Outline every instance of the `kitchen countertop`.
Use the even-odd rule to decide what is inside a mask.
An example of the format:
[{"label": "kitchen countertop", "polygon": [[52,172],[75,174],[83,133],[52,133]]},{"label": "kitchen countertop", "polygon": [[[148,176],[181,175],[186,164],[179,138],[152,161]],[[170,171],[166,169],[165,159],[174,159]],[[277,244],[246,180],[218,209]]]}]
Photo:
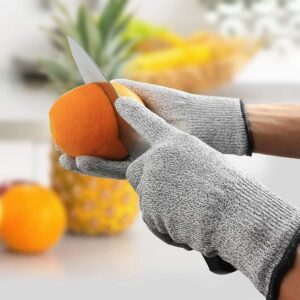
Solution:
[{"label": "kitchen countertop", "polygon": [[229,299],[257,300],[263,299],[255,290],[247,279],[237,272],[229,276],[218,276],[209,272],[200,254],[169,246],[164,244],[150,233],[144,224],[140,221],[128,231],[121,235],[113,237],[79,237],[70,235],[66,236],[56,248],[46,254],[38,256],[24,256],[12,254],[2,249],[0,253],[0,291],[2,299],[108,299],[112,300],[119,299],[137,300],[170,299],[178,300],[187,299]]}]

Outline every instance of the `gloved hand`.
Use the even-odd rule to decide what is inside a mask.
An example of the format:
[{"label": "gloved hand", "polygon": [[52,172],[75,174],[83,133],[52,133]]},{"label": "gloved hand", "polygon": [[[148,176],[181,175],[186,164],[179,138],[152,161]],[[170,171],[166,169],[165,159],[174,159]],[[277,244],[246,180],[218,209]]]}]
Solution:
[{"label": "gloved hand", "polygon": [[[225,154],[251,155],[252,151],[251,135],[248,126],[247,120],[242,101],[237,99],[221,97],[201,96],[159,86],[122,79],[115,80],[128,87],[140,96],[148,108],[163,118],[170,124],[188,133],[197,137],[215,149]],[[129,160],[121,162],[106,161],[99,158],[86,156],[78,157],[74,159],[63,154],[60,159],[61,164],[64,168],[89,175],[101,177],[110,177],[118,179],[124,179],[127,168],[130,162]]]},{"label": "gloved hand", "polygon": [[116,81],[129,88],[134,92],[141,97],[147,107],[153,112],[161,117],[169,123],[185,132],[195,136],[213,148],[224,154],[246,155],[252,155],[252,150],[251,137],[248,125],[247,118],[242,101],[235,98],[221,97],[192,94],[177,90],[156,85],[139,82],[123,79],[117,79]]},{"label": "gloved hand", "polygon": [[196,250],[209,257],[217,255],[234,266],[249,278],[260,292],[270,299],[277,299],[278,288],[280,279],[291,264],[294,253],[300,239],[300,212],[290,204],[276,196],[252,178],[235,169],[222,154],[195,137],[181,131],[168,124],[162,119],[146,108],[130,100],[120,99],[115,102],[118,113],[143,137],[150,143],[151,147],[148,151],[130,164],[127,170],[126,177],[139,194],[143,219],[151,231],[162,240],[170,244]]}]

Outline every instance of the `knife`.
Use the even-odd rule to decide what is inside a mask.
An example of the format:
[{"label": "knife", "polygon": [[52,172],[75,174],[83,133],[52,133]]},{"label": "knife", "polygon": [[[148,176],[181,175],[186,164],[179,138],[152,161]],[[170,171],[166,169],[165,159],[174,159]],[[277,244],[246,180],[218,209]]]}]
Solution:
[{"label": "knife", "polygon": [[124,145],[132,159],[135,159],[145,152],[150,146],[125,120],[120,117],[115,108],[114,102],[120,97],[110,82],[107,78],[104,73],[91,57],[87,53],[74,39],[68,36],[67,38],[73,58],[84,83],[99,83],[106,94],[115,112],[117,119],[119,130],[119,137],[121,141]]}]

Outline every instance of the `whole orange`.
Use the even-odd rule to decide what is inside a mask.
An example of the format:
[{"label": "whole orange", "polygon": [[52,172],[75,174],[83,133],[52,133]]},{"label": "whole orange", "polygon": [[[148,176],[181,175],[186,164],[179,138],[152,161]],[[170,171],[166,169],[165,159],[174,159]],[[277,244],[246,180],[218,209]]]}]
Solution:
[{"label": "whole orange", "polygon": [[1,237],[7,247],[12,250],[24,253],[35,253],[42,252],[48,249],[58,242],[65,230],[66,224],[66,217],[65,210],[58,196],[52,190],[33,184],[22,184],[11,187],[7,190],[1,199],[2,213]]},{"label": "whole orange", "polygon": [[[49,113],[51,133],[55,144],[65,153],[73,157],[81,155],[87,155],[98,156],[107,159],[112,159],[117,160],[122,159],[128,155],[127,151],[119,138],[119,132],[117,118],[113,107],[107,95],[100,84],[96,83],[91,83],[83,85],[71,90],[58,98],[52,107]],[[142,104],[142,100],[134,93],[126,87],[118,83],[113,83],[114,88],[120,96],[127,96]]]}]

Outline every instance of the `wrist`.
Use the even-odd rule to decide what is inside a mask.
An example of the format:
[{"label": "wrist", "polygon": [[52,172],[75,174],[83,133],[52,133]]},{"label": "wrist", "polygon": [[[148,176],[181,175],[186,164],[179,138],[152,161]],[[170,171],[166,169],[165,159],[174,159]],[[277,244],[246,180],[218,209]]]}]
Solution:
[{"label": "wrist", "polygon": [[285,251],[280,261],[274,270],[272,276],[269,288],[269,292],[267,298],[269,300],[277,300],[278,298],[281,300],[295,300],[299,298],[300,290],[299,286],[300,268],[299,253],[300,233],[300,229],[298,229]]},{"label": "wrist", "polygon": [[297,104],[256,104],[252,105],[246,105],[247,116],[249,121],[252,133],[254,152],[265,154],[290,157],[300,158],[300,141],[300,106]]},{"label": "wrist", "polygon": [[295,300],[299,299],[300,291],[299,281],[300,275],[300,246],[298,246],[296,251],[295,252],[295,256],[294,260],[286,274],[283,277],[280,287],[279,300]]}]

